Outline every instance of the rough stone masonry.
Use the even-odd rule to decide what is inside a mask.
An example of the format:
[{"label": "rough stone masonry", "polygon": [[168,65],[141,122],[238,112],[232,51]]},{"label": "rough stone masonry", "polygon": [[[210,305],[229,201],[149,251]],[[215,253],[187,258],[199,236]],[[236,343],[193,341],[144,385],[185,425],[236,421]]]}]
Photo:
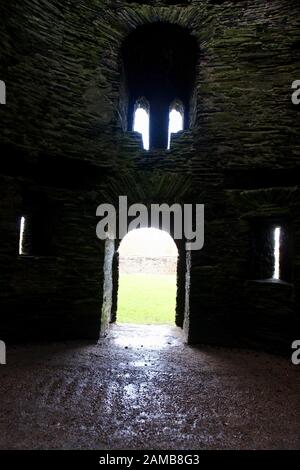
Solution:
[{"label": "rough stone masonry", "polygon": [[[102,311],[112,318],[114,314],[118,269],[114,254],[118,244],[108,247],[95,237],[96,207],[103,202],[115,203],[119,195],[127,195],[131,202],[150,204],[154,202],[205,203],[205,247],[200,251],[187,254],[182,243],[177,242],[178,250],[176,324],[184,327],[187,342],[247,346],[286,351],[299,332],[300,245],[299,180],[299,108],[291,102],[291,84],[299,78],[300,9],[298,0],[217,1],[195,0],[180,3],[159,1],[131,2],[100,0],[62,2],[58,0],[1,1],[0,79],[6,83],[7,103],[1,107],[0,214],[0,265],[1,339],[6,341],[52,338],[99,338]],[[140,137],[128,126],[128,90],[121,50],[127,38],[144,27],[154,27],[158,23],[179,27],[197,46],[195,78],[188,101],[189,120],[184,131],[174,138],[170,151],[162,149],[143,150]],[[270,243],[268,231],[275,224],[281,224],[284,233],[283,278],[280,282],[265,281],[270,277]],[[18,254],[20,219],[23,215],[28,222],[27,256]],[[178,70],[175,53],[173,65]]]}]

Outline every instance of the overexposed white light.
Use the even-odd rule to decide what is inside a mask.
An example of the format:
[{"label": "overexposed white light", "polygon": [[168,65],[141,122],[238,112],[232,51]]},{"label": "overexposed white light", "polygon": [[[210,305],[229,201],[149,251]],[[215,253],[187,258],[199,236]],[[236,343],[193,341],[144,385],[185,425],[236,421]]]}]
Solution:
[{"label": "overexposed white light", "polygon": [[167,256],[178,256],[178,251],[175,242],[169,233],[155,228],[140,228],[129,232],[123,239],[119,248],[119,253],[121,257],[148,257],[155,258]]},{"label": "overexposed white light", "polygon": [[168,139],[168,149],[170,149],[171,139],[171,135],[172,133],[176,133],[183,130],[183,114],[178,111],[174,109],[173,108],[169,115],[169,120]]},{"label": "overexposed white light", "polygon": [[134,119],[134,123],[133,130],[142,134],[143,144],[143,146],[145,150],[149,150],[149,113],[143,108],[142,107],[138,107],[135,112]]},{"label": "overexposed white light", "polygon": [[273,279],[280,279],[280,241],[281,229],[280,227],[276,227],[274,231],[274,268]]},{"label": "overexposed white light", "polygon": [[23,243],[25,227],[25,217],[21,217],[20,225],[20,229],[19,246],[19,253],[21,256],[24,252],[23,247]]}]

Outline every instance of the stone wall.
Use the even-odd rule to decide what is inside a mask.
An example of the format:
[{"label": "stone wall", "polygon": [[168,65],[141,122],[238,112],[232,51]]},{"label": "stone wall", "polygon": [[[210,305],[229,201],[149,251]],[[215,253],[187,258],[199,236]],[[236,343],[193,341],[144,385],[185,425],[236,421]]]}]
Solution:
[{"label": "stone wall", "polygon": [[175,275],[177,266],[177,257],[166,256],[164,257],[155,258],[153,257],[120,257],[119,268],[119,272],[125,274],[166,274]]},{"label": "stone wall", "polygon": [[[96,207],[103,202],[116,202],[118,195],[128,195],[129,202],[197,202],[206,204],[205,247],[188,257],[188,271],[183,275],[186,258],[184,250],[180,251],[180,279],[177,315],[181,324],[186,313],[185,330],[189,341],[240,344],[287,349],[292,338],[299,336],[300,236],[299,203],[299,109],[291,104],[291,82],[300,77],[299,56],[299,2],[295,0],[219,2],[195,0],[179,5],[167,5],[163,2],[130,2],[99,0],[61,2],[57,0],[16,0],[1,3],[0,79],[7,83],[7,106],[1,106],[0,263],[0,338],[9,340],[49,337],[99,337],[103,294],[105,245],[95,237]],[[122,42],[136,27],[158,21],[184,26],[198,42],[199,52],[196,83],[191,104],[193,117],[190,128],[176,137],[170,151],[142,151],[140,137],[126,129],[126,93],[120,57]],[[278,221],[288,219],[294,239],[291,283],[287,287],[277,284],[251,283],[251,230],[258,217],[273,220],[275,214]],[[40,256],[18,256],[18,226],[28,192],[34,192],[36,199],[44,197],[51,214],[51,250]],[[187,279],[190,283],[186,287],[188,298],[182,291]]]}]

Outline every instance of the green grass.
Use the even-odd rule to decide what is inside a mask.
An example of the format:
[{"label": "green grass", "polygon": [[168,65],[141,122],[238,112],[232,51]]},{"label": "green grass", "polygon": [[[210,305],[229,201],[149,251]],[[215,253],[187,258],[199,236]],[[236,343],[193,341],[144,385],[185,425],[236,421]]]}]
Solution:
[{"label": "green grass", "polygon": [[174,324],[175,320],[176,286],[176,279],[175,275],[130,274],[121,274],[119,282],[118,310],[117,319],[118,323],[160,324]]}]

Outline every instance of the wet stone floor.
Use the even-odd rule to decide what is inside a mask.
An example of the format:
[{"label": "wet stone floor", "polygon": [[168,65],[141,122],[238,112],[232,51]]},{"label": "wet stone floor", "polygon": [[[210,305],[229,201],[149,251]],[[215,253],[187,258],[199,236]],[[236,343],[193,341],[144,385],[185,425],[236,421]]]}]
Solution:
[{"label": "wet stone floor", "polygon": [[179,329],[167,326],[114,325],[108,337],[95,344],[88,342],[74,342],[12,346],[7,349],[7,366],[0,366],[0,449],[214,449],[277,449],[300,448],[300,366],[293,366],[288,359],[245,350],[205,347],[193,348],[185,345]]}]

